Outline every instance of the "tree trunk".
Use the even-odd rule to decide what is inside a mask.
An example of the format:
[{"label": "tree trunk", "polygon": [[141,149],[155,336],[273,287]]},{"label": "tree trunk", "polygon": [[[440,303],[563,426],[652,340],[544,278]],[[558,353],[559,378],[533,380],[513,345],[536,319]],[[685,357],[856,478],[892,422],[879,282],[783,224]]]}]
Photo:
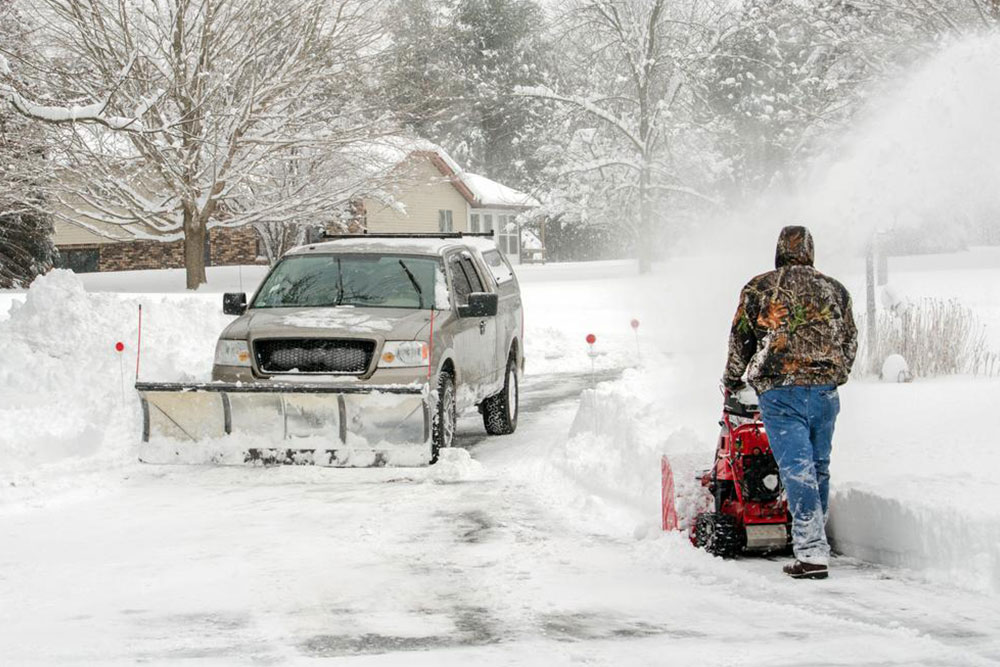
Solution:
[{"label": "tree trunk", "polygon": [[644,160],[642,171],[640,175],[639,194],[640,199],[639,206],[639,222],[636,241],[638,245],[638,270],[641,275],[651,272],[652,251],[654,240],[652,236],[652,215],[650,195],[650,169],[648,163]]},{"label": "tree trunk", "polygon": [[186,288],[192,290],[207,282],[205,269],[204,250],[206,235],[206,224],[200,217],[185,207],[184,216],[184,252],[186,275]]}]

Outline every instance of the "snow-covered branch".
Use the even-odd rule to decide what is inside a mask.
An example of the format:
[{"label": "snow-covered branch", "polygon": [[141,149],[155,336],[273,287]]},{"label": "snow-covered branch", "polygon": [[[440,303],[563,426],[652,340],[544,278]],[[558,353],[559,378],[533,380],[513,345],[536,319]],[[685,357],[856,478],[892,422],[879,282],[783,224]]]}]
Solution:
[{"label": "snow-covered branch", "polygon": [[[108,93],[102,100],[84,105],[56,105],[44,104],[30,99],[16,90],[13,84],[13,72],[8,60],[0,53],[0,99],[6,100],[18,113],[35,120],[56,124],[73,123],[94,123],[113,130],[144,131],[141,117],[156,103],[163,91],[156,91],[138,105],[131,114],[124,116],[108,112],[115,90]],[[134,63],[134,56],[126,66],[121,75],[122,80],[127,77]]]},{"label": "snow-covered branch", "polygon": [[513,91],[516,96],[531,97],[571,105],[609,124],[624,136],[637,150],[642,151],[644,146],[642,138],[638,135],[637,130],[615,114],[600,107],[598,103],[590,99],[575,95],[558,93],[545,86],[517,86]]}]

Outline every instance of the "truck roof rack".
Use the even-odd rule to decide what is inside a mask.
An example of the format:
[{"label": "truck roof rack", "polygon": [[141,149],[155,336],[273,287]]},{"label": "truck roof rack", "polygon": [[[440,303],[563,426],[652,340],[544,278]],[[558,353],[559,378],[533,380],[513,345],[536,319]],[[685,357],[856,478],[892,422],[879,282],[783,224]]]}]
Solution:
[{"label": "truck roof rack", "polygon": [[349,233],[345,234],[325,232],[321,238],[330,240],[339,239],[380,238],[386,238],[403,239],[408,238],[443,239],[468,237],[479,238],[494,238],[493,232],[445,232],[423,233]]}]

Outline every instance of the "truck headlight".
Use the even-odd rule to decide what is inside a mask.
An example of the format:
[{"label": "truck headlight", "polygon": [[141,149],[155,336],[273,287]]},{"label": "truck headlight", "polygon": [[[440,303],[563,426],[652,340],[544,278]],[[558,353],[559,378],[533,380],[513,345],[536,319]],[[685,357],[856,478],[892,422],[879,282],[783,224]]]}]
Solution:
[{"label": "truck headlight", "polygon": [[251,367],[250,354],[246,341],[240,340],[228,340],[220,339],[217,344],[214,361],[215,365],[230,366],[240,366]]},{"label": "truck headlight", "polygon": [[429,356],[428,343],[421,341],[386,341],[383,346],[378,367],[414,367],[427,366],[429,362]]}]

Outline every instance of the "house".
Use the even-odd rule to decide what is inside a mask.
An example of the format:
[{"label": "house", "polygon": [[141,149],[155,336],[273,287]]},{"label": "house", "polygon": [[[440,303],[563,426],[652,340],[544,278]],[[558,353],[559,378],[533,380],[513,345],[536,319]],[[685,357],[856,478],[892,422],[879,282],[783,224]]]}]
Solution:
[{"label": "house", "polygon": [[[362,229],[374,233],[493,232],[500,248],[514,262],[520,261],[522,254],[522,235],[519,216],[540,205],[530,196],[477,174],[464,171],[443,149],[428,141],[388,137],[356,149],[355,157],[365,164],[374,185],[349,207],[349,216],[341,224],[352,230]],[[56,220],[54,241],[61,254],[60,265],[79,272],[179,268],[184,266],[182,241],[165,242],[138,238],[116,225],[99,226],[86,218],[86,211],[75,211],[80,223]],[[249,227],[213,227],[209,231],[205,252],[206,266],[257,263],[263,262],[255,230]],[[529,235],[525,254],[538,255],[537,238]]]},{"label": "house", "polygon": [[520,216],[541,204],[533,197],[480,175],[463,170],[443,149],[429,141],[394,139],[379,140],[377,152],[384,161],[380,166],[389,176],[390,189],[364,197],[357,222],[370,232],[458,232],[493,233],[501,250],[514,262],[520,261],[522,252]]}]

